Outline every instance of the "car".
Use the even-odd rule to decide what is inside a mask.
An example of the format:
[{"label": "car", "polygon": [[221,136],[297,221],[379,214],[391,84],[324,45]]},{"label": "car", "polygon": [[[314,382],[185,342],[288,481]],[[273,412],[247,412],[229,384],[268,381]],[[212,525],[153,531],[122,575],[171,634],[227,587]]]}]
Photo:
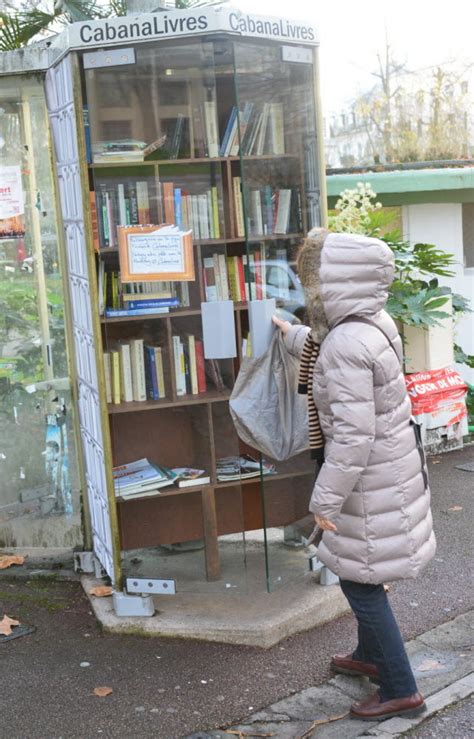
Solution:
[{"label": "car", "polygon": [[[300,281],[292,265],[285,260],[273,259],[267,259],[264,264],[265,270],[266,298],[275,298],[277,307],[301,319],[304,312],[305,301],[303,289]],[[256,269],[263,267],[263,263],[255,262]]]}]

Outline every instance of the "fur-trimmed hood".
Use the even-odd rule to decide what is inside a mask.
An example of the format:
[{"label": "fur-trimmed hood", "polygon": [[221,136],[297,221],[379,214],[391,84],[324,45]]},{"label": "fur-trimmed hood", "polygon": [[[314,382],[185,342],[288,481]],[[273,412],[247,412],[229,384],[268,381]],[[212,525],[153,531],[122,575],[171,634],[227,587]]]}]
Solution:
[{"label": "fur-trimmed hood", "polygon": [[313,339],[320,344],[328,331],[349,315],[373,316],[383,309],[388,299],[388,289],[394,278],[394,255],[390,248],[381,240],[360,235],[341,233],[330,233],[324,229],[313,229],[308,235],[298,257],[298,272],[305,293],[306,303]]}]

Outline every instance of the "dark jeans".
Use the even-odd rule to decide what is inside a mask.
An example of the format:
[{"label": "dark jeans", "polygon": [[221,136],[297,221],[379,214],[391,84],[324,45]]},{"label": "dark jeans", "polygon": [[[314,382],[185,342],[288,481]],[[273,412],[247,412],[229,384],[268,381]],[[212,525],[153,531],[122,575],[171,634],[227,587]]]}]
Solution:
[{"label": "dark jeans", "polygon": [[408,659],[398,625],[393,614],[383,585],[362,584],[346,580],[340,580],[341,588],[355,615],[358,623],[358,645],[353,655],[353,659],[374,664],[378,667],[380,679],[380,697],[381,701],[407,697],[417,692],[417,686]]}]

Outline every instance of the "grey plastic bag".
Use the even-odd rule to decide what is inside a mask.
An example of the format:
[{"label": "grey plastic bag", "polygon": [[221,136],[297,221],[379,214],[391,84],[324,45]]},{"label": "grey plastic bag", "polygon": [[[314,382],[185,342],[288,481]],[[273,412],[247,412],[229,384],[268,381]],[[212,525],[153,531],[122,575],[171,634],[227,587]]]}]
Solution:
[{"label": "grey plastic bag", "polygon": [[230,398],[230,411],[237,433],[241,440],[253,447],[269,458],[282,461],[309,449],[309,441],[307,397],[297,393],[299,366],[299,359],[288,352],[284,345],[281,330],[275,330],[269,348],[266,353],[255,359],[244,358]]}]

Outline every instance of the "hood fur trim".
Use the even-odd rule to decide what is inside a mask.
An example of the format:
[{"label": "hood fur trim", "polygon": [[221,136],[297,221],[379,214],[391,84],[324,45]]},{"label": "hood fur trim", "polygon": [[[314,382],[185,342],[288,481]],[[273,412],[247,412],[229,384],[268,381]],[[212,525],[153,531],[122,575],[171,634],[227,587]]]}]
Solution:
[{"label": "hood fur trim", "polygon": [[320,275],[321,259],[321,252],[326,238],[329,232],[323,228],[313,228],[309,233],[302,246],[298,255],[297,265],[298,273],[305,295],[306,305],[313,341],[320,345],[330,330],[325,312],[321,295]]}]

